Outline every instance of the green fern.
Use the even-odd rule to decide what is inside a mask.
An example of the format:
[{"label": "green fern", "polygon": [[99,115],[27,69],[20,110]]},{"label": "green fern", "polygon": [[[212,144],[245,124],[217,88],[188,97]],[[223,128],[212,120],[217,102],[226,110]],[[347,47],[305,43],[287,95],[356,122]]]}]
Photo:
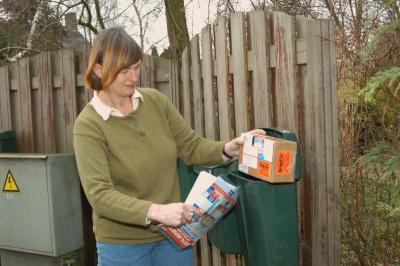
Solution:
[{"label": "green fern", "polygon": [[362,57],[362,60],[365,62],[374,51],[375,51],[378,44],[384,34],[393,33],[399,26],[400,28],[400,20],[394,20],[389,23],[385,25],[380,26],[374,33],[371,40],[370,40],[364,48],[361,53]]},{"label": "green fern", "polygon": [[386,85],[391,88],[393,88],[393,95],[395,96],[399,93],[400,87],[400,67],[393,67],[377,73],[371,78],[369,80],[365,86],[361,89],[360,93],[364,98],[365,101],[369,103],[375,103],[377,93],[379,89]]},{"label": "green fern", "polygon": [[374,147],[368,150],[361,158],[363,165],[368,172],[373,171],[377,169],[381,174],[379,178],[384,182],[389,182],[395,185],[391,192],[396,206],[392,209],[393,213],[400,214],[400,151],[393,146],[383,141],[377,143]]},{"label": "green fern", "polygon": [[[368,42],[361,52],[361,58],[364,63],[368,60],[370,55],[375,51],[383,35],[393,33],[400,25],[400,19],[394,19],[387,24],[379,27],[373,32],[372,38]],[[373,12],[368,16],[364,26],[364,28],[369,28],[370,24],[374,21],[374,19],[379,13],[387,8],[392,5],[397,5],[396,2],[398,0],[388,0],[382,4],[380,8]]]}]

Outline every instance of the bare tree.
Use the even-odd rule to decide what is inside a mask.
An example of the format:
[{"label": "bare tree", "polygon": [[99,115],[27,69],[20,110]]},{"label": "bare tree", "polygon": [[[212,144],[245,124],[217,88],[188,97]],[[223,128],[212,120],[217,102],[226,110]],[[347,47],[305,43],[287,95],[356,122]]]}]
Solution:
[{"label": "bare tree", "polygon": [[361,48],[365,46],[370,37],[372,32],[380,25],[382,24],[384,10],[380,8],[384,3],[386,1],[366,0],[347,1],[345,0],[324,0],[325,7],[327,8],[336,25],[338,42],[336,43],[340,44],[340,52],[343,53],[343,57],[350,59],[355,63],[359,63]]},{"label": "bare tree", "polygon": [[189,43],[189,37],[186,19],[184,5],[184,0],[164,0],[165,7],[165,11],[167,24],[168,36],[170,44],[169,50],[169,54],[167,56],[164,52],[164,55],[169,57],[178,58],[184,49]]},{"label": "bare tree", "polygon": [[38,3],[38,7],[36,10],[34,17],[32,21],[32,26],[31,24],[30,32],[27,39],[26,45],[26,49],[24,49],[20,52],[8,60],[13,61],[14,61],[24,56],[27,52],[32,50],[32,48],[33,38],[36,32],[37,25],[39,21],[39,19],[42,15],[45,5],[46,5],[46,1],[43,0]]},{"label": "bare tree", "polygon": [[58,11],[59,15],[59,19],[62,19],[65,14],[71,12],[75,12],[79,14],[77,23],[81,26],[87,29],[94,34],[97,34],[101,29],[105,29],[109,25],[110,25],[124,17],[124,13],[128,10],[131,5],[121,11],[118,6],[118,2],[113,0],[52,0],[51,2],[57,6],[57,10],[61,10],[63,11]]},{"label": "bare tree", "polygon": [[0,60],[2,63],[15,60],[23,56],[30,55],[44,49],[50,50],[60,48],[60,43],[58,39],[60,35],[61,25],[57,19],[56,13],[49,4],[49,0],[25,0],[17,1],[5,0],[0,2],[0,10],[1,14],[0,25]]},{"label": "bare tree", "polygon": [[[382,0],[357,0],[353,1],[335,0],[323,0],[324,5],[336,24],[336,34],[338,74],[338,96],[340,115],[342,151],[341,193],[342,255],[341,261],[343,265],[395,265],[400,259],[398,216],[393,215],[381,206],[395,206],[398,201],[392,192],[394,185],[399,182],[399,175],[394,174],[389,178],[385,179],[381,178],[385,172],[385,167],[376,158],[384,158],[385,163],[393,161],[386,157],[389,152],[376,152],[381,147],[379,143],[385,142],[398,151],[399,127],[399,102],[395,93],[398,85],[398,78],[388,82],[383,82],[390,76],[399,75],[398,68],[400,64],[400,27],[399,2]],[[361,92],[374,83],[373,101],[366,101],[360,97]],[[395,167],[386,167],[394,172]],[[376,154],[371,156],[375,150]]]},{"label": "bare tree", "polygon": [[94,1],[84,0],[71,0],[67,1],[59,0],[52,0],[58,5],[62,6],[63,12],[60,12],[60,17],[64,16],[65,13],[73,11],[79,13],[78,24],[82,27],[86,37],[90,40],[102,29],[114,25],[122,25],[126,26],[128,31],[134,28],[139,29],[131,34],[138,37],[141,46],[144,50],[146,42],[150,48],[155,44],[148,44],[147,34],[152,24],[158,17],[163,9],[162,0],[153,0],[149,1],[145,0],[131,0],[127,6],[121,8],[120,3],[114,0],[98,0]]},{"label": "bare tree", "polygon": [[217,15],[229,15],[235,12],[236,12],[238,4],[241,2],[237,0],[218,0],[217,5]]},{"label": "bare tree", "polygon": [[134,11],[136,15],[131,21],[133,24],[137,23],[139,27],[139,31],[140,45],[143,51],[144,49],[144,44],[146,40],[146,34],[150,27],[150,24],[156,20],[160,14],[162,10],[162,1],[160,0],[149,1],[145,0],[132,0],[132,4]]}]

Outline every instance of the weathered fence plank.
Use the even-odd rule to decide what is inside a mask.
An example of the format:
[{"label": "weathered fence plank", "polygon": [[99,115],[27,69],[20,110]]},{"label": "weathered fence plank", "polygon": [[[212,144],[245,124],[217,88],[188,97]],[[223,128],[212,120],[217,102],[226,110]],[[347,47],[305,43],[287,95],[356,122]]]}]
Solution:
[{"label": "weathered fence plank", "polygon": [[1,120],[0,129],[3,131],[12,129],[11,111],[10,102],[10,81],[8,69],[8,66],[4,66],[0,68],[0,96],[1,94],[0,101],[0,122]]},{"label": "weathered fence plank", "polygon": [[248,79],[247,56],[247,49],[246,42],[247,40],[245,32],[245,13],[235,13],[231,15],[231,31],[230,31],[232,51],[231,50],[232,65],[233,81],[235,109],[235,134],[237,135],[250,129],[250,121],[248,89]]},{"label": "weathered fence plank", "polygon": [[199,136],[204,136],[204,118],[203,97],[201,79],[201,64],[200,59],[199,40],[199,36],[195,35],[191,41],[190,45],[191,57],[191,75],[192,79],[193,99],[193,103],[194,123],[194,128]]},{"label": "weathered fence plank", "polygon": [[334,216],[333,218],[334,226],[333,230],[335,231],[334,236],[335,241],[333,249],[333,253],[334,259],[333,265],[340,265],[340,260],[341,256],[340,252],[341,248],[341,233],[340,210],[340,165],[339,130],[338,107],[337,103],[336,82],[337,75],[336,70],[336,58],[335,35],[335,24],[331,19],[329,22],[329,34],[330,76],[331,88],[332,114],[332,126],[333,134],[332,132],[333,150],[333,168],[333,177],[334,181],[333,188],[335,196],[334,201]]},{"label": "weathered fence plank", "polygon": [[186,122],[193,127],[192,119],[192,115],[191,108],[192,110],[191,97],[191,93],[190,72],[190,64],[189,51],[187,47],[183,52],[182,55],[182,67],[181,71],[182,71],[181,75],[182,79],[182,104],[183,116]]},{"label": "weathered fence plank", "polygon": [[205,137],[211,139],[218,139],[217,132],[218,128],[217,127],[215,104],[216,98],[216,91],[213,84],[214,76],[214,69],[213,60],[212,45],[211,26],[209,25],[202,29],[201,37],[202,59],[202,74],[203,80],[204,102],[204,110],[205,132]]},{"label": "weathered fence plank", "polygon": [[74,122],[77,116],[76,90],[76,78],[75,69],[74,54],[72,50],[64,50],[62,53],[62,85],[64,105],[64,111],[65,123],[66,149],[65,151],[71,153],[73,152],[72,134]]},{"label": "weathered fence plank", "polygon": [[33,136],[32,113],[31,88],[31,83],[29,65],[29,58],[22,58],[18,63],[19,80],[20,100],[21,105],[22,129],[22,151],[29,152],[33,150]]},{"label": "weathered fence plank", "polygon": [[[273,12],[273,37],[275,48],[275,86],[274,90],[275,94],[275,125],[279,128],[287,129],[297,134],[298,138],[302,137],[299,130],[300,117],[298,111],[299,99],[298,82],[299,84],[296,68],[296,58],[295,25],[293,17],[279,12]],[[297,187],[297,206],[300,211],[301,205],[301,187],[300,183]],[[298,211],[298,232],[301,232],[301,217]],[[302,257],[299,246],[299,248],[300,260]]]},{"label": "weathered fence plank", "polygon": [[46,52],[39,55],[39,77],[41,94],[42,100],[42,104],[41,108],[43,121],[42,126],[43,126],[44,148],[44,152],[49,153],[55,153],[56,151],[55,133],[54,122],[53,102],[52,71],[51,56],[50,52]]},{"label": "weathered fence plank", "polygon": [[205,234],[204,236],[200,238],[200,252],[201,262],[201,266],[211,266],[212,264],[212,260],[211,262],[212,257],[210,255],[210,251],[207,237]]},{"label": "weathered fence plank", "polygon": [[[313,177],[316,171],[316,158],[317,158],[314,141],[316,137],[314,127],[315,115],[314,90],[312,86],[312,74],[315,67],[311,64],[307,64],[305,72],[306,76],[304,82],[303,100],[304,102],[303,106],[304,114],[304,133],[302,151],[302,163],[305,167],[303,172],[305,200],[304,204],[308,204],[308,206],[313,206],[307,208],[307,205],[304,205],[305,214],[304,215],[305,222],[310,222],[304,225],[305,237],[305,242],[303,246],[303,265],[312,265],[314,257],[314,245],[319,245],[319,243],[314,242],[314,234],[316,225],[313,225],[313,220],[315,216],[314,208],[316,199],[313,193],[315,187],[317,187],[316,178]],[[303,17],[299,17],[296,19],[305,25],[304,31],[307,41],[307,52],[311,52],[308,58],[308,62],[313,62],[314,58],[311,45],[312,41],[312,32],[308,29],[312,25],[310,20]],[[310,209],[310,213],[306,212]],[[311,190],[307,191],[308,187]]]},{"label": "weathered fence plank", "polygon": [[298,134],[296,117],[297,115],[297,97],[295,68],[296,64],[295,59],[295,41],[294,17],[278,12],[274,12],[273,17],[273,37],[275,45],[275,54],[276,62],[275,75],[276,73],[275,82],[275,105],[276,115],[275,119],[276,125],[280,128],[284,128]]},{"label": "weathered fence plank", "polygon": [[309,45],[313,52],[313,56],[308,52],[309,60],[310,80],[310,89],[314,90],[313,107],[314,105],[315,118],[314,123],[315,139],[312,143],[315,145],[316,163],[316,168],[314,174],[315,187],[319,189],[313,191],[314,197],[314,209],[313,247],[313,265],[318,265],[327,264],[328,253],[328,246],[327,209],[326,193],[327,189],[326,178],[326,167],[325,124],[324,88],[323,77],[323,66],[322,57],[316,55],[321,55],[322,51],[322,46],[321,39],[322,33],[320,21],[316,20],[309,23],[310,44]]},{"label": "weathered fence plank", "polygon": [[141,87],[147,87],[154,88],[155,84],[155,73],[154,58],[150,56],[146,56],[148,57],[144,57],[144,62],[141,67],[140,84]]},{"label": "weathered fence plank", "polygon": [[[313,137],[306,131],[311,129],[313,118],[309,117],[312,107],[311,103],[312,91],[307,88],[307,81],[306,79],[308,70],[306,62],[302,61],[302,62],[297,61],[298,67],[297,75],[298,99],[298,124],[299,140],[302,159],[302,178],[299,183],[298,190],[298,209],[302,211],[299,212],[299,232],[303,232],[302,241],[299,246],[300,250],[300,260],[303,265],[311,265],[312,261],[312,196],[311,177],[309,174],[310,161],[309,160],[310,156],[306,153],[310,150],[308,145]],[[296,16],[296,27],[297,37],[304,40],[307,40],[307,18],[300,16]],[[300,113],[300,110],[307,111],[307,113]]]},{"label": "weathered fence plank", "polygon": [[[241,261],[239,255],[227,254],[226,255],[226,265],[229,266],[235,266],[241,263]],[[244,265],[243,263],[240,265]],[[239,257],[238,259],[236,258]]]},{"label": "weathered fence plank", "polygon": [[253,93],[252,93],[254,113],[254,128],[268,127],[272,126],[273,119],[272,90],[272,83],[269,68],[270,70],[270,37],[267,35],[269,31],[267,29],[267,13],[261,11],[249,12],[249,26],[251,50],[249,53],[249,59],[252,58],[251,63],[249,62],[249,67],[252,71],[252,75]]},{"label": "weathered fence plank", "polygon": [[56,152],[61,152],[67,150],[67,138],[65,135],[65,123],[66,125],[65,119],[64,108],[65,110],[64,95],[62,85],[62,51],[58,51],[51,54],[51,62],[53,70],[53,93],[52,91],[53,97],[53,109],[55,120],[54,118],[56,148]]},{"label": "weathered fence plank", "polygon": [[84,49],[76,51],[76,55],[75,58],[77,58],[76,68],[75,70],[77,73],[76,77],[77,93],[76,91],[77,97],[77,113],[79,113],[85,106],[90,100],[93,96],[93,92],[92,91],[85,88],[84,79],[85,74],[87,66],[87,62],[89,54],[89,53],[88,49]]},{"label": "weathered fence plank", "polygon": [[231,131],[229,113],[232,113],[228,99],[228,89],[230,78],[229,70],[228,66],[228,47],[226,23],[226,17],[218,17],[215,27],[215,47],[216,59],[215,63],[216,67],[217,84],[218,90],[218,108],[219,118],[220,140],[228,140],[232,138],[234,134]]},{"label": "weathered fence plank", "polygon": [[[321,20],[321,27],[322,57],[324,97],[325,119],[325,133],[326,171],[325,176],[327,189],[326,193],[327,215],[327,221],[335,221],[336,210],[335,205],[335,195],[334,191],[335,181],[333,167],[333,135],[332,106],[331,77],[330,51],[329,28],[329,20]],[[335,246],[335,236],[336,238],[334,227],[328,229],[328,250]],[[335,252],[328,252],[328,261],[329,265],[334,265],[335,257],[334,258]]]},{"label": "weathered fence plank", "polygon": [[171,61],[173,60],[169,60],[164,58],[152,56],[154,64],[154,68],[153,81],[151,88],[155,88],[161,92],[165,95],[172,101],[173,101],[173,91],[171,85],[173,81],[170,75]]},{"label": "weathered fence plank", "polygon": [[212,265],[215,266],[220,266],[222,265],[222,261],[221,252],[218,248],[211,244],[212,250]]},{"label": "weathered fence plank", "polygon": [[16,145],[17,151],[22,151],[22,132],[23,132],[21,112],[22,112],[21,107],[20,93],[19,84],[19,80],[18,63],[14,63],[9,66],[9,77],[8,75],[9,80],[9,84],[11,84],[10,89],[10,112],[13,130],[15,130],[16,134]]},{"label": "weathered fence plank", "polygon": [[31,82],[31,93],[32,115],[33,137],[33,152],[42,153],[44,152],[44,143],[45,141],[44,136],[43,123],[42,104],[43,106],[42,99],[42,91],[39,85],[40,60],[39,57],[30,58]]},{"label": "weathered fence plank", "polygon": [[177,60],[170,60],[169,63],[169,71],[170,83],[171,95],[171,99],[176,108],[181,112],[182,112],[180,109],[181,105],[180,100],[181,99],[180,90],[179,72],[179,61]]}]

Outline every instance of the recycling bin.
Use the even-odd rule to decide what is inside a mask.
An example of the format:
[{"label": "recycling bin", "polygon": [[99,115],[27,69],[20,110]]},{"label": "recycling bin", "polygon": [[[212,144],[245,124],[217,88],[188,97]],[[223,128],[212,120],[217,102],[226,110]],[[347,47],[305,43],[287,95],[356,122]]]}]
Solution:
[{"label": "recycling bin", "polygon": [[[227,181],[239,187],[239,197],[237,205],[214,226],[208,234],[210,241],[222,251],[226,253],[244,255],[246,265],[257,266],[283,266],[299,265],[297,221],[297,194],[296,183],[301,177],[301,162],[299,146],[297,146],[295,177],[295,183],[270,183],[238,171],[238,160],[233,161],[226,165],[208,166],[186,166],[183,161],[178,161],[182,199],[186,198],[198,175],[201,170],[207,171],[216,176],[221,176]],[[286,130],[280,130],[268,128],[264,128],[267,135],[297,142],[296,135]]]},{"label": "recycling bin", "polygon": [[[239,192],[239,199],[235,210],[242,249],[242,253],[245,258],[246,265],[256,266],[267,265],[283,265],[287,266],[299,264],[298,247],[297,216],[297,206],[296,183],[270,183],[253,177],[238,171],[238,162],[236,161],[230,165],[228,170],[230,178],[234,184],[240,187]],[[286,139],[294,141],[297,141],[296,135],[286,130],[280,131],[278,130],[265,128],[267,135]],[[296,157],[296,162],[295,181],[299,181],[301,172],[300,152],[298,147]]]},{"label": "recycling bin", "polygon": [[15,153],[16,151],[16,142],[15,140],[16,134],[14,130],[7,130],[9,131],[4,131],[0,133],[0,153]]},{"label": "recycling bin", "polygon": [[[237,254],[242,254],[241,242],[239,236],[238,227],[236,219],[235,208],[232,208],[228,213],[223,216],[219,222],[215,224],[213,228],[208,233],[208,237],[213,244],[215,246],[226,253]],[[228,176],[228,168],[231,163],[209,166],[203,165],[187,166],[182,160],[178,160],[178,171],[180,178],[180,185],[182,200],[185,200],[194,184],[200,172],[205,171],[215,176],[220,176],[226,181],[232,183]]]},{"label": "recycling bin", "polygon": [[197,174],[194,171],[193,165],[187,166],[182,159],[178,159],[177,165],[177,169],[179,178],[180,191],[181,195],[181,200],[184,202],[187,197],[197,178]]}]

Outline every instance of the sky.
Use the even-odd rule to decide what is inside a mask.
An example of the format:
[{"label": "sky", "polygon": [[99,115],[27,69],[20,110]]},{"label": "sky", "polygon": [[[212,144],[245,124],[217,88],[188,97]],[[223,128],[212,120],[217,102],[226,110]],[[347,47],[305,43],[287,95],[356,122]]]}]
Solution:
[{"label": "sky", "polygon": [[[215,18],[217,10],[215,1],[203,0],[185,0],[186,17],[190,40],[195,34],[201,33],[202,28],[206,27],[208,19],[212,23]],[[150,49],[150,45],[155,43],[160,54],[163,50],[163,49],[168,47],[169,43],[168,42],[166,20],[164,10],[151,25],[151,28],[147,34],[147,38],[149,39],[148,43],[145,43],[144,51],[146,52]],[[239,6],[240,11],[246,11],[251,9],[250,1],[240,1],[242,2]],[[129,0],[117,0],[121,9],[128,6],[131,1]],[[138,32],[138,27],[126,27],[127,31],[133,35]],[[134,38],[138,41],[139,41],[139,38]],[[132,16],[134,16],[133,10],[132,12]]]}]

